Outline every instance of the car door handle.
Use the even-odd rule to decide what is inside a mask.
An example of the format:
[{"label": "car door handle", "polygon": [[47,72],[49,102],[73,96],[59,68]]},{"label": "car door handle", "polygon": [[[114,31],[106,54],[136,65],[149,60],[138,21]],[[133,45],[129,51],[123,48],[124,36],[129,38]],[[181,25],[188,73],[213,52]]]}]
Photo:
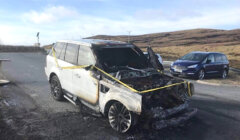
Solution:
[{"label": "car door handle", "polygon": [[78,74],[75,74],[74,73],[75,77],[80,78],[82,77]]}]

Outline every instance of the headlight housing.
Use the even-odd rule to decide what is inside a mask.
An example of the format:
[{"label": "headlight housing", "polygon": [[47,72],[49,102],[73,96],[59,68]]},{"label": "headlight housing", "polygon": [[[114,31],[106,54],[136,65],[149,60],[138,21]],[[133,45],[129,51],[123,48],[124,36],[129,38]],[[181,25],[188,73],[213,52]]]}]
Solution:
[{"label": "headlight housing", "polygon": [[197,64],[193,65],[188,66],[188,68],[195,68],[199,65]]}]

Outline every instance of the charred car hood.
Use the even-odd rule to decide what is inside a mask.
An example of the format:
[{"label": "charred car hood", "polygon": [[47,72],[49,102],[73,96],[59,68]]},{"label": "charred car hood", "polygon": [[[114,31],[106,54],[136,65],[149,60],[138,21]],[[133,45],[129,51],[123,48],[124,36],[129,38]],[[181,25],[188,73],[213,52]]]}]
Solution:
[{"label": "charred car hood", "polygon": [[174,78],[160,73],[155,70],[149,69],[145,70],[141,70],[137,71],[126,70],[118,71],[117,73],[111,74],[115,77],[126,84],[139,91],[141,91],[156,88],[161,87],[172,84],[177,83],[183,82],[183,80],[176,79]]},{"label": "charred car hood", "polygon": [[176,83],[183,83],[181,84],[177,85],[157,90],[147,92],[142,94],[143,98],[143,100],[142,100],[144,108],[161,107],[164,109],[172,108],[178,106],[182,104],[186,101],[187,91],[187,89],[183,81],[160,73],[156,71],[150,71],[146,70],[144,71],[120,71],[116,73],[112,74],[113,76],[129,86],[135,89],[136,90],[141,91],[162,87]]},{"label": "charred car hood", "polygon": [[150,76],[144,77],[137,77],[133,78],[123,79],[121,81],[131,86],[135,89],[139,91],[147,90],[151,89],[165,86],[170,84],[177,83],[176,79],[174,79],[170,77],[163,75],[159,75],[155,74]]}]

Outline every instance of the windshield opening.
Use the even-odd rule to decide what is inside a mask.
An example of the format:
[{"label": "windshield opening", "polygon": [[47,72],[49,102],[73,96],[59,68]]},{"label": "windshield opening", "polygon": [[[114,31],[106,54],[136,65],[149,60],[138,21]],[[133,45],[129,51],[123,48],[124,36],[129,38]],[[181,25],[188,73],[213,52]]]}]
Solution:
[{"label": "windshield opening", "polygon": [[117,71],[123,69],[128,69],[132,68],[139,69],[144,69],[148,67],[148,63],[147,59],[141,51],[135,47],[105,47],[107,48],[102,48],[97,50],[97,54],[96,54],[105,71],[108,72],[112,72]]},{"label": "windshield opening", "polygon": [[180,60],[184,60],[197,61],[202,61],[207,55],[208,54],[198,53],[191,53],[187,54],[180,58]]}]

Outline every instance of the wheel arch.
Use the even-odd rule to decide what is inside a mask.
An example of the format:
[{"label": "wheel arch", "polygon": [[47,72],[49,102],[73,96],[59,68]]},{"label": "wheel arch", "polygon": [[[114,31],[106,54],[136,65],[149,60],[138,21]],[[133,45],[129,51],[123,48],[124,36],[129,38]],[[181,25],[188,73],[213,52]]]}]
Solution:
[{"label": "wheel arch", "polygon": [[228,74],[229,72],[229,68],[226,67],[222,70],[226,70]]},{"label": "wheel arch", "polygon": [[51,72],[53,73],[50,73],[49,80],[50,83],[52,77],[55,76],[57,76],[58,77],[56,73],[55,72]]},{"label": "wheel arch", "polygon": [[130,108],[125,104],[122,102],[115,99],[111,99],[113,100],[109,100],[106,104],[104,108],[104,116],[107,116],[108,111],[111,105],[114,103],[118,102],[125,106],[128,110],[132,112]]},{"label": "wheel arch", "polygon": [[133,121],[131,128],[130,129],[137,124],[139,118],[139,114],[136,114],[136,113],[129,110],[126,105],[125,106],[122,102],[115,100],[111,100],[107,102],[105,107],[104,110],[104,116],[107,117],[108,115],[108,110],[110,109],[111,105],[117,102],[120,103],[127,108],[130,113],[132,117],[131,116],[132,119],[132,123]]},{"label": "wheel arch", "polygon": [[[116,102],[118,102],[120,101],[115,100],[111,100],[107,102],[104,108],[104,114],[102,115],[107,116],[108,111],[111,105]],[[124,103],[123,105],[125,106]],[[120,102],[120,103],[121,103],[122,102]]]}]

